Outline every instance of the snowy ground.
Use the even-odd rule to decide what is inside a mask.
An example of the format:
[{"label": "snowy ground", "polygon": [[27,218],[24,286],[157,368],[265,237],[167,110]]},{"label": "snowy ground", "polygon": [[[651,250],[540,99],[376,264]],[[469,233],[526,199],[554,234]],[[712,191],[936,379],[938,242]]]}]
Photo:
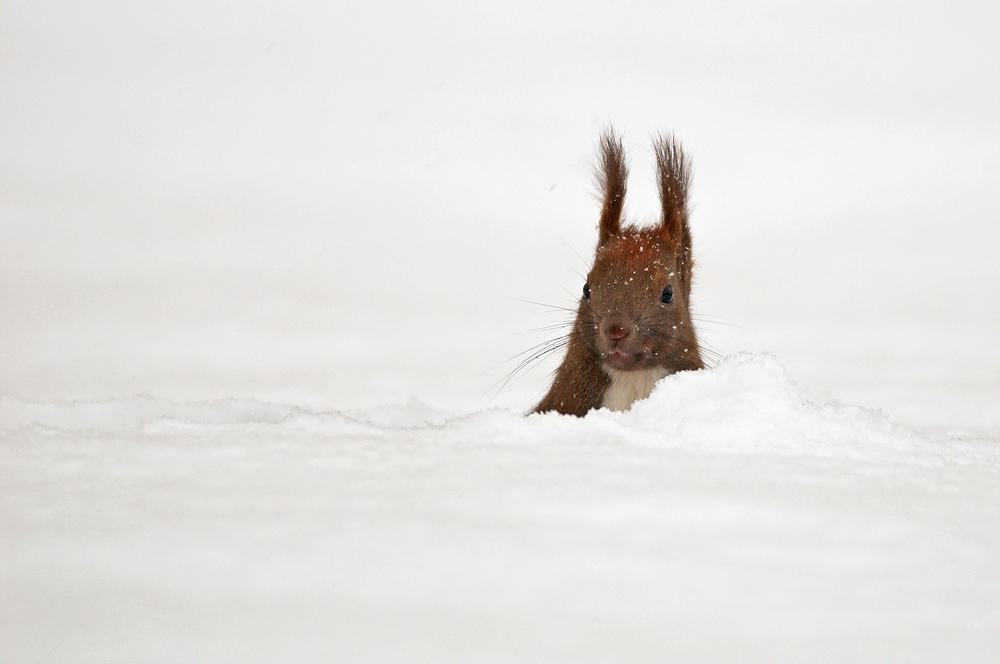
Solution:
[{"label": "snowy ground", "polygon": [[[994,4],[736,3],[691,5],[486,3],[364,6],[61,2],[0,4],[0,662],[513,662],[806,661],[995,662],[1000,655],[1000,70],[1000,12]],[[609,119],[624,130],[633,165],[628,212],[642,220],[656,209],[647,134],[672,128],[694,156],[695,307],[704,341],[726,359],[708,371],[670,377],[630,413],[525,417],[558,358],[550,358],[499,389],[515,354],[558,332],[521,333],[566,320],[524,300],[564,306],[577,296],[593,241],[597,206],[589,195],[593,140]]]},{"label": "snowy ground", "polygon": [[4,400],[0,413],[12,439],[4,448],[3,620],[7,661],[53,661],[85,655],[86,661],[574,661],[749,660],[990,661],[1000,632],[1000,451],[995,440],[922,437],[892,424],[875,411],[810,402],[789,382],[777,360],[764,355],[738,355],[710,371],[674,376],[628,414],[597,412],[582,420],[554,415],[528,417],[500,409],[449,418],[418,403],[350,415],[234,400],[179,405],[150,398],[47,406]]}]

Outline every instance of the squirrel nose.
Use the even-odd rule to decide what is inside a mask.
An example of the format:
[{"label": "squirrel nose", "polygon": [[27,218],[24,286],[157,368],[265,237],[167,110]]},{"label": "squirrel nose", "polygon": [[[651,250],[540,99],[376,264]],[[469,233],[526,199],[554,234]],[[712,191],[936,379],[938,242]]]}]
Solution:
[{"label": "squirrel nose", "polygon": [[605,334],[609,339],[617,341],[626,338],[629,334],[629,330],[624,327],[620,324],[613,324],[605,329]]}]

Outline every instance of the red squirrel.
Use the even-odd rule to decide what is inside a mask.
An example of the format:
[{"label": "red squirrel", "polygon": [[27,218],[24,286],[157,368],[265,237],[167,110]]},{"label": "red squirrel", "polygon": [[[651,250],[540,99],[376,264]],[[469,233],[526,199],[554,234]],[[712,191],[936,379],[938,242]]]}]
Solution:
[{"label": "red squirrel", "polygon": [[628,171],[621,139],[609,128],[601,137],[599,147],[598,182],[603,199],[595,259],[585,282],[575,320],[568,337],[566,356],[556,371],[550,390],[531,412],[553,411],[580,416],[592,409],[628,410],[635,401],[648,397],[657,380],[678,371],[704,368],[688,305],[693,265],[687,204],[691,175],[690,161],[673,136],[657,136],[654,141],[662,216],[659,224],[647,229],[621,223]]}]

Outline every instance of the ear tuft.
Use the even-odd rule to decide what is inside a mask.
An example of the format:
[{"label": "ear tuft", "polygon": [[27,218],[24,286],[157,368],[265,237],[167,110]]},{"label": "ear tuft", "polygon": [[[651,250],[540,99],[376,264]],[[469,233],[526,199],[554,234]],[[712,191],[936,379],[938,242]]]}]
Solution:
[{"label": "ear tuft", "polygon": [[604,244],[610,237],[619,233],[628,174],[621,138],[616,135],[613,128],[609,127],[602,136],[599,143],[599,161],[597,177],[598,183],[603,199],[603,204],[599,227],[599,245]]},{"label": "ear tuft", "polygon": [[690,279],[693,262],[691,256],[692,241],[688,221],[688,198],[691,180],[692,164],[679,143],[671,134],[663,135],[654,136],[654,149],[656,156],[659,191],[662,208],[662,231],[669,244],[677,251],[682,280],[687,291],[690,287]]},{"label": "ear tuft", "polygon": [[673,246],[683,246],[683,238],[688,232],[687,228],[688,214],[687,207],[691,176],[691,163],[674,137],[669,134],[654,137],[654,150],[656,155],[659,192],[662,208],[662,223],[664,234]]}]

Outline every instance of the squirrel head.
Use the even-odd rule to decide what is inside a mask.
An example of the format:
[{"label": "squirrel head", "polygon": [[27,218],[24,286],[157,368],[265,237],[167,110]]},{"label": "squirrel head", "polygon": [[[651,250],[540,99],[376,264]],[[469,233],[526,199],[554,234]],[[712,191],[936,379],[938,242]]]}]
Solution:
[{"label": "squirrel head", "polygon": [[586,345],[598,356],[603,368],[630,371],[660,367],[673,371],[698,368],[702,366],[689,308],[692,267],[691,237],[688,225],[687,199],[690,180],[690,162],[672,137],[659,136],[654,140],[662,213],[658,225],[644,229],[622,225],[622,208],[626,189],[627,167],[620,139],[610,130],[602,136],[598,180],[604,199],[599,227],[600,233],[594,263],[588,275],[578,311],[576,330]]}]

